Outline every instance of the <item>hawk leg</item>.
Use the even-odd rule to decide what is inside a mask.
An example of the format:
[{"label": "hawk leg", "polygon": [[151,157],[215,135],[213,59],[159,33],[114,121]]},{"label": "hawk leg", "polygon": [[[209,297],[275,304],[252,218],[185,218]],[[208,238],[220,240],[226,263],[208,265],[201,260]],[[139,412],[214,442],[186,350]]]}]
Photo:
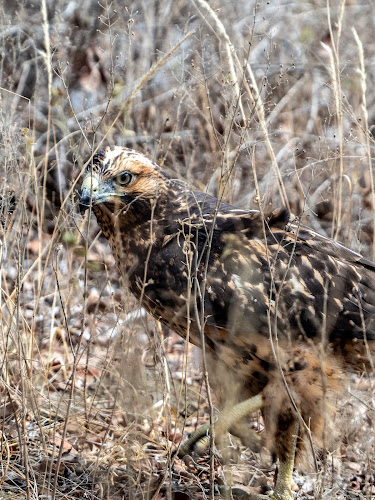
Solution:
[{"label": "hawk leg", "polygon": [[293,500],[293,494],[291,489],[292,475],[293,471],[296,448],[299,426],[296,420],[289,428],[287,432],[288,442],[289,443],[287,456],[285,460],[279,462],[279,470],[275,488],[268,494],[251,496],[256,500]]},{"label": "hawk leg", "polygon": [[[219,443],[227,431],[239,437],[253,448],[254,447],[259,449],[260,445],[260,438],[252,429],[247,429],[247,436],[244,435],[243,427],[240,425],[240,421],[251,414],[261,409],[263,405],[263,396],[260,394],[237,404],[234,407],[221,411],[214,425],[215,434]],[[208,433],[211,425],[207,423],[197,429],[180,447],[177,456],[182,457],[194,451],[199,454],[205,453],[209,446],[209,440]],[[253,443],[253,447],[250,445]]]},{"label": "hawk leg", "polygon": [[254,452],[259,453],[261,450],[263,442],[262,436],[257,432],[249,428],[249,422],[247,416],[246,417],[232,425],[229,429],[230,434],[239,438],[242,444],[250,449]]}]

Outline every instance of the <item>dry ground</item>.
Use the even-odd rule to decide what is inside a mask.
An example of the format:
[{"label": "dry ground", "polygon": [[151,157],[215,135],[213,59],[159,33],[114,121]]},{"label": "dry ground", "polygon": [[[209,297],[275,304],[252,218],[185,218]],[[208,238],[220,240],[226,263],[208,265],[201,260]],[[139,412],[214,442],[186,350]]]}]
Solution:
[{"label": "dry ground", "polygon": [[[266,451],[256,455],[233,440],[224,454],[215,454],[213,476],[208,457],[171,461],[171,454],[182,437],[209,417],[198,352],[145,316],[121,285],[111,255],[94,222],[82,219],[76,208],[76,181],[92,150],[101,144],[125,145],[146,152],[179,177],[243,207],[271,209],[286,204],[309,225],[373,259],[375,250],[373,165],[375,112],[374,82],[375,78],[375,12],[371,1],[288,1],[216,0],[149,0],[98,2],[90,0],[20,1],[4,0],[0,4],[0,186],[1,428],[0,498],[196,499],[243,496],[249,487],[273,483],[274,468]],[[374,380],[370,375],[350,378],[350,390],[337,405],[336,425],[341,439],[321,463],[322,474],[295,472],[295,489],[299,498],[372,498],[375,467]],[[262,432],[261,417],[251,424]],[[233,485],[230,492],[219,485]]]}]

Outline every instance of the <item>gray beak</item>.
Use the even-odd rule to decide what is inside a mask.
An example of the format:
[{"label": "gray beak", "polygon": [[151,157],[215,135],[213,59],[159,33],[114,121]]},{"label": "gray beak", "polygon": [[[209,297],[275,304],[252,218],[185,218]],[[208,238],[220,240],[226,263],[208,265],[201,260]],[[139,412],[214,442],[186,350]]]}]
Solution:
[{"label": "gray beak", "polygon": [[99,191],[99,183],[96,177],[88,175],[83,181],[81,188],[80,195],[79,208],[82,215],[90,206],[95,204],[96,198]]}]

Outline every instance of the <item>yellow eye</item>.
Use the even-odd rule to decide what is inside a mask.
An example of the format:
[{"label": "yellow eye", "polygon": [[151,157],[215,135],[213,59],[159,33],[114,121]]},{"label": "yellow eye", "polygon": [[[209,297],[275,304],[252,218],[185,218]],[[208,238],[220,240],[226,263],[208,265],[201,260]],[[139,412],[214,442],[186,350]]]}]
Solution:
[{"label": "yellow eye", "polygon": [[116,177],[116,181],[118,185],[124,186],[128,185],[132,180],[133,178],[132,174],[131,174],[128,172],[124,172],[122,173]]}]

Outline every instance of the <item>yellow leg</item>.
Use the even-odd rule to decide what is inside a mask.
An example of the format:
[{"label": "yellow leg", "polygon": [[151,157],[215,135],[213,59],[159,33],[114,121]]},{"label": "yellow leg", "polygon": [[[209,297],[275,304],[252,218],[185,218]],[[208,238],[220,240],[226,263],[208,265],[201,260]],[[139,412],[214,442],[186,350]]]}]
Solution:
[{"label": "yellow leg", "polygon": [[293,500],[293,494],[291,489],[292,477],[293,472],[297,438],[299,426],[297,421],[289,428],[289,441],[290,445],[286,461],[279,463],[279,471],[275,487],[275,489],[266,495],[257,495],[252,498],[259,500]]},{"label": "yellow leg", "polygon": [[[235,427],[241,419],[261,409],[263,405],[263,398],[261,394],[248,399],[238,404],[231,408],[228,408],[220,413],[214,425],[215,433],[219,441],[226,432],[230,431],[231,427]],[[182,457],[192,452],[193,450],[198,453],[201,453],[208,449],[209,443],[208,433],[210,426],[208,422],[196,430],[181,446],[179,449],[178,455]],[[255,435],[255,432],[249,429],[249,435]],[[257,436],[254,440],[258,440]]]},{"label": "yellow leg", "polygon": [[257,432],[249,428],[249,422],[248,418],[244,418],[231,426],[229,430],[230,434],[237,437],[241,440],[242,445],[247,447],[254,452],[259,453],[261,450],[263,440],[261,435]]},{"label": "yellow leg", "polygon": [[293,498],[293,494],[291,488],[293,470],[296,450],[296,446],[299,426],[297,421],[289,428],[290,440],[290,446],[287,459],[285,462],[280,462],[279,467],[279,471],[274,492],[274,498],[278,500],[288,500]]}]

